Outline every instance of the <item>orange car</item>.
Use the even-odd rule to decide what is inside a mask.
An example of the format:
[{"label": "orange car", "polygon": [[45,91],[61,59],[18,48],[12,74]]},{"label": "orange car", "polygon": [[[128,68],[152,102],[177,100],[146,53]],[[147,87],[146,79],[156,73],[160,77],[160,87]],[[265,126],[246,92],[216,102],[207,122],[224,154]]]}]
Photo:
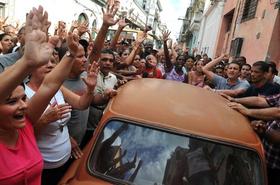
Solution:
[{"label": "orange car", "polygon": [[264,152],[261,142],[250,126],[248,121],[244,116],[228,107],[225,99],[209,91],[181,83],[166,80],[152,79],[142,79],[129,82],[119,90],[118,95],[110,101],[98,126],[90,142],[85,149],[82,159],[76,160],[72,165],[59,184],[80,185],[134,184],[139,185],[267,185]]}]

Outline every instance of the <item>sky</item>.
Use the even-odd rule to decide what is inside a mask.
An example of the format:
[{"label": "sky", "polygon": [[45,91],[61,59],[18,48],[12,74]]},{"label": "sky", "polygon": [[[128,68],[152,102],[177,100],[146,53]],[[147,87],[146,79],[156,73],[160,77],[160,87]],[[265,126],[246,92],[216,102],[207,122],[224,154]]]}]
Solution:
[{"label": "sky", "polygon": [[178,20],[179,17],[182,18],[184,17],[187,9],[190,3],[190,0],[161,0],[161,5],[162,3],[163,10],[161,14],[161,19],[163,23],[166,23],[168,28],[171,32],[171,38],[173,39],[178,38],[182,24],[183,23],[182,20]]}]

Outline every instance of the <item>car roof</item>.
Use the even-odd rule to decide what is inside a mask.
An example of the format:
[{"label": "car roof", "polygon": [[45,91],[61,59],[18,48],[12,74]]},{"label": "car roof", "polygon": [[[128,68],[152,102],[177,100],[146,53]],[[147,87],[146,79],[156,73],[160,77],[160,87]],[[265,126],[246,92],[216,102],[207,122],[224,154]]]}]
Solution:
[{"label": "car roof", "polygon": [[219,95],[204,89],[178,82],[159,79],[137,79],[129,82],[120,89],[117,96],[110,102],[106,110],[107,114],[105,117],[114,117],[127,119],[148,125],[162,128],[184,134],[189,134],[232,143],[261,150],[261,143],[257,136],[251,128],[246,117],[227,106],[227,101]]}]

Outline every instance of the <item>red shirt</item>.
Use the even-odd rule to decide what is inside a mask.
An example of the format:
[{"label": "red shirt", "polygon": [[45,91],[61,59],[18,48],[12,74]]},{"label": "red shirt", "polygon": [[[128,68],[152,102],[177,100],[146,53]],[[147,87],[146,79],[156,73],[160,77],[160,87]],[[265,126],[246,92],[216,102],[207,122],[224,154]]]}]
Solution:
[{"label": "red shirt", "polygon": [[43,167],[43,162],[41,154],[37,146],[34,134],[33,128],[29,120],[26,120],[26,126],[23,128],[18,130],[19,136],[15,147],[9,147],[0,142],[0,185],[41,185],[41,175]]},{"label": "red shirt", "polygon": [[157,78],[161,79],[162,78],[162,74],[160,70],[161,69],[155,68],[157,69],[146,69],[146,71],[148,74],[148,78]]}]

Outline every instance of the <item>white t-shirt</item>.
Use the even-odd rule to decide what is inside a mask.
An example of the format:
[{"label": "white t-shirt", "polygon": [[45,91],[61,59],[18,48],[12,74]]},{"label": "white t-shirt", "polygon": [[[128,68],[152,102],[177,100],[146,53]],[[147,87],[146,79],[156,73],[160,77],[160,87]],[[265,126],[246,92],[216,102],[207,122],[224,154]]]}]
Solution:
[{"label": "white t-shirt", "polygon": [[[66,124],[69,120],[71,116],[70,112],[67,117],[61,120],[59,120],[50,123],[41,129],[40,134],[36,139],[37,139],[37,143],[44,160],[44,169],[52,169],[57,168],[61,166],[67,162],[71,155],[71,145],[67,126]],[[58,105],[63,104],[65,103],[63,95],[61,91],[59,90],[51,100],[49,105],[50,105],[56,102]],[[25,86],[25,92],[29,100],[34,95],[35,93],[31,88],[26,85]],[[61,130],[61,126],[63,126],[62,132]],[[48,106],[45,111],[50,107]]]},{"label": "white t-shirt", "polygon": [[107,89],[113,89],[114,87],[117,83],[117,79],[115,75],[111,73],[110,73],[106,76],[104,76],[102,72],[99,72],[97,78],[97,82],[94,92],[95,90],[95,94],[100,94],[105,93],[103,92]]}]

